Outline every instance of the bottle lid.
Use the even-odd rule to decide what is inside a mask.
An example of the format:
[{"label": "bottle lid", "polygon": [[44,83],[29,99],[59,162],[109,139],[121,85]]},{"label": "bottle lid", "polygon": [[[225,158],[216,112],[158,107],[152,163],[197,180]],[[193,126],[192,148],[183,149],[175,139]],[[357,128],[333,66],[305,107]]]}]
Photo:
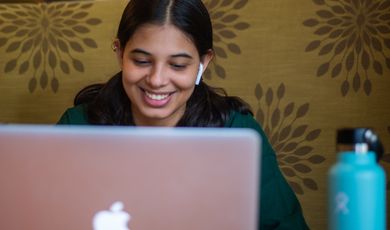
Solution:
[{"label": "bottle lid", "polygon": [[366,143],[368,146],[368,150],[371,151],[375,152],[377,156],[377,160],[379,160],[382,156],[384,152],[383,146],[377,135],[371,129],[367,128],[345,128],[343,129],[339,129],[337,132],[337,144],[348,145],[354,145],[362,143]]}]

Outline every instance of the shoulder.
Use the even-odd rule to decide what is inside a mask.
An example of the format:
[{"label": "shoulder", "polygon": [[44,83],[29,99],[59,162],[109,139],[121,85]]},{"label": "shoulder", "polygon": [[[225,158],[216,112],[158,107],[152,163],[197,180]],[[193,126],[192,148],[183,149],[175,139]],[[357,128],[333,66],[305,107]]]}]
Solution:
[{"label": "shoulder", "polygon": [[233,128],[248,128],[261,129],[260,125],[257,122],[250,113],[243,113],[236,111],[231,111],[230,114],[229,118],[227,121],[224,126],[226,127]]},{"label": "shoulder", "polygon": [[77,105],[77,106],[67,109],[61,117],[57,123],[57,124],[74,125],[78,125],[89,124],[87,117],[86,106],[84,105]]},{"label": "shoulder", "polygon": [[249,128],[254,130],[260,135],[262,144],[263,156],[272,156],[272,158],[275,158],[275,154],[273,149],[268,140],[267,136],[263,130],[261,126],[255,119],[251,113],[243,113],[236,111],[232,111],[229,118],[223,127],[228,128]]},{"label": "shoulder", "polygon": [[261,166],[261,190],[260,194],[261,198],[260,217],[261,229],[308,229],[302,214],[302,210],[295,194],[283,176],[278,166],[276,155],[266,135],[261,126],[250,113],[241,113],[237,111],[233,111],[230,115],[229,121],[225,123],[225,127],[232,128],[250,128],[256,130],[261,137],[261,147],[262,151]]}]

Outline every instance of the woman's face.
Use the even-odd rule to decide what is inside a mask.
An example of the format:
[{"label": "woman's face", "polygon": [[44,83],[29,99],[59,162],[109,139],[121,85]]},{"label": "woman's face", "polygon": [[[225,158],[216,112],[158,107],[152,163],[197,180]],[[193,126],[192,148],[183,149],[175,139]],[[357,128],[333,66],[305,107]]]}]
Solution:
[{"label": "woman's face", "polygon": [[148,24],[139,28],[127,43],[124,49],[120,49],[118,53],[123,74],[122,79],[124,89],[131,102],[134,121],[136,125],[143,126],[175,126],[185,112],[186,104],[194,89],[200,62],[206,67],[213,56],[211,52],[200,60],[198,51],[192,41],[179,30],[175,27],[171,25],[156,25]]}]

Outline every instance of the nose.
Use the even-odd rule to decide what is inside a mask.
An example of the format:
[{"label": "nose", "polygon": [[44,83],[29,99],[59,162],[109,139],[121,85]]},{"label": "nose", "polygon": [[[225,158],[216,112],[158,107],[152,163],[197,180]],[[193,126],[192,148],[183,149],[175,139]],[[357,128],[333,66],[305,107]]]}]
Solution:
[{"label": "nose", "polygon": [[168,77],[166,77],[166,70],[165,70],[163,65],[156,65],[152,67],[150,72],[146,78],[146,81],[148,85],[154,88],[159,88],[166,85],[168,81]]}]

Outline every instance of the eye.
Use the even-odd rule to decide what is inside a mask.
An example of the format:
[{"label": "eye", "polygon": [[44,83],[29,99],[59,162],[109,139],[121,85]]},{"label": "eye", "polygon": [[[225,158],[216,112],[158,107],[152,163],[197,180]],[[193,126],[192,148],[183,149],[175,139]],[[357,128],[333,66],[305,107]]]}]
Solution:
[{"label": "eye", "polygon": [[178,64],[172,63],[170,64],[173,69],[178,70],[184,70],[187,66],[188,65],[182,64]]},{"label": "eye", "polygon": [[134,64],[138,66],[148,66],[151,62],[147,60],[139,59],[133,59]]}]

